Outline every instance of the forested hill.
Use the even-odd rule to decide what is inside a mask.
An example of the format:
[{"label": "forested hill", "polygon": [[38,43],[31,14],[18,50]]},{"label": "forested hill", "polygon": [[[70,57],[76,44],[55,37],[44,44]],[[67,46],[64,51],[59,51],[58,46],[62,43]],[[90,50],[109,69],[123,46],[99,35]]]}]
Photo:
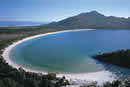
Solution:
[{"label": "forested hill", "polygon": [[82,13],[76,16],[73,16],[63,20],[57,22],[53,22],[42,27],[53,28],[64,28],[68,29],[69,28],[74,29],[87,28],[102,29],[130,29],[130,17],[128,18],[119,17],[111,16],[106,16],[96,11],[92,11],[87,13]]},{"label": "forested hill", "polygon": [[92,56],[94,58],[100,61],[111,64],[116,65],[122,67],[130,68],[130,49],[126,50],[121,50],[109,53],[105,53]]}]

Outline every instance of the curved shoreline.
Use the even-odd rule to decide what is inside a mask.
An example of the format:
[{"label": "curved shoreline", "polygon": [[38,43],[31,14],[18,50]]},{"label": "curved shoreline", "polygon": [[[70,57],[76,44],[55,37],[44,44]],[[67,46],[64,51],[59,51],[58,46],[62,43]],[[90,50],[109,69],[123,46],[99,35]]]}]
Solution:
[{"label": "curved shoreline", "polygon": [[[61,73],[56,76],[60,77],[65,76],[66,78],[74,83],[77,83],[75,82],[80,81],[80,83],[86,83],[87,80],[87,82],[90,81],[96,81],[100,83],[98,84],[103,83],[107,81],[111,81],[110,82],[116,79],[114,78],[112,73],[107,71],[101,71],[99,72],[88,73],[76,74],[65,74]],[[43,36],[45,36],[53,34],[68,32],[82,31],[91,30],[96,30],[94,29],[78,29],[76,30],[66,30],[54,32],[46,33],[37,35],[24,38],[21,40],[19,40],[10,45],[6,48],[4,50],[2,55],[4,59],[5,59],[8,64],[14,68],[18,68],[17,69],[20,67],[23,67],[18,65],[10,59],[10,52],[11,52],[13,48],[22,43],[28,40],[29,40]],[[39,73],[46,74],[49,72],[42,72],[35,70],[28,69],[24,67],[23,68],[25,71]],[[102,76],[103,76],[104,76],[103,78]],[[102,78],[101,80],[101,76]]]}]

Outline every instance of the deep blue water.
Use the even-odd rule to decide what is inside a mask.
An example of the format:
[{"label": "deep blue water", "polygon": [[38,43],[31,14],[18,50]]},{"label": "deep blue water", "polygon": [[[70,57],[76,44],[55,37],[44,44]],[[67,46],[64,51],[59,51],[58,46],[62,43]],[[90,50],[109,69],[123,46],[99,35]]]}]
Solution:
[{"label": "deep blue water", "polygon": [[99,53],[110,52],[122,49],[129,49],[130,47],[130,30],[90,30],[88,31],[83,31],[67,32],[54,34],[41,37],[26,41],[23,43],[15,47],[12,51],[10,57],[11,55],[11,58],[15,63],[27,68],[43,71],[50,72],[54,72],[73,73],[94,72],[95,72],[103,70],[108,70],[114,73],[120,74],[123,73],[127,74],[130,72],[129,69],[126,69],[114,66],[112,69],[111,65],[106,65],[91,58],[91,56]]},{"label": "deep blue water", "polygon": [[38,26],[36,25],[47,24],[44,22],[33,22],[19,21],[0,21],[0,27],[8,27],[21,26]]}]

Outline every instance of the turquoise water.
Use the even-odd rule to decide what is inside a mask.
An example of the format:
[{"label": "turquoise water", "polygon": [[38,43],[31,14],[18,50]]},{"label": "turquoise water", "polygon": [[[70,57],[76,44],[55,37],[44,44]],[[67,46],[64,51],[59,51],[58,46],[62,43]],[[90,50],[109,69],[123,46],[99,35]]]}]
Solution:
[{"label": "turquoise water", "polygon": [[90,30],[88,31],[80,31],[68,32],[53,34],[41,37],[36,38],[31,40],[26,41],[22,43],[17,46],[12,50],[10,55],[12,60],[17,64],[24,67],[31,69],[48,72],[53,72],[72,73],[82,73],[95,72],[105,70],[109,70],[114,72],[117,73],[117,71],[116,70],[112,68],[112,69],[108,66],[105,65],[100,62],[97,61],[90,57],[93,55],[100,53],[109,52],[118,50],[123,49],[129,49],[130,47],[130,30]]}]

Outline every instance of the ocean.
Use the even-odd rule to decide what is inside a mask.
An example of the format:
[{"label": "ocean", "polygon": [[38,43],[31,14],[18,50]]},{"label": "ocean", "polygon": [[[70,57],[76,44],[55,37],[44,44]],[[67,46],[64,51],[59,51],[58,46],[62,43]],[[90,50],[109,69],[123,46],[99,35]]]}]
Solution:
[{"label": "ocean", "polygon": [[9,27],[22,26],[35,26],[45,24],[47,24],[47,22],[35,22],[21,21],[0,21],[0,27]]}]

